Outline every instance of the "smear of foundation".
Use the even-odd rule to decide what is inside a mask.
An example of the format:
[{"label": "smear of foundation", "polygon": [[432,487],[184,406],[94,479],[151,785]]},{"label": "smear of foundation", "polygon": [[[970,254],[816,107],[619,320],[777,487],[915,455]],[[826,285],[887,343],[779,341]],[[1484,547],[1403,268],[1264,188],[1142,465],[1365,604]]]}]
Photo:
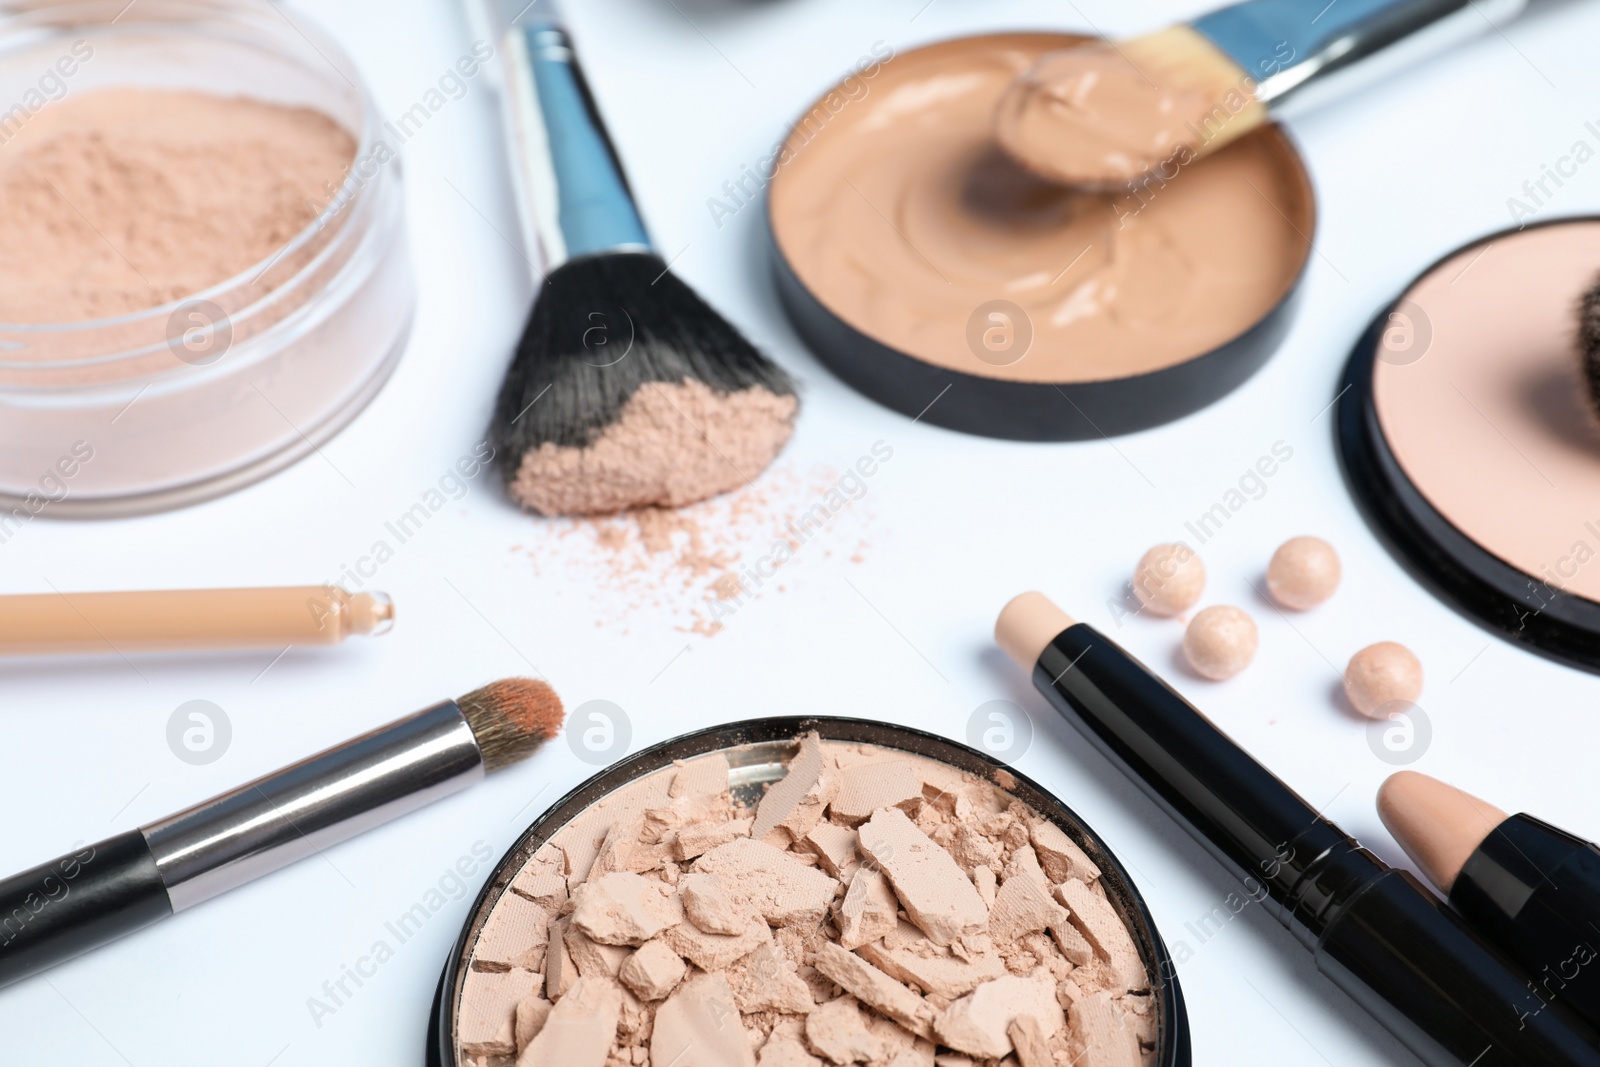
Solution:
[{"label": "smear of foundation", "polygon": [[712,637],[749,605],[788,590],[790,582],[842,560],[860,564],[866,557],[874,512],[874,478],[821,466],[802,471],[790,464],[772,468],[755,484],[685,508],[643,508],[608,517],[536,519],[538,539],[512,548],[529,559],[537,573],[561,574],[588,588],[586,609],[599,627],[658,628]]},{"label": "smear of foundation", "polygon": [[264,262],[315,220],[330,184],[336,189],[355,154],[356,140],[332,119],[319,111],[197,92],[121,88],[68,97],[44,108],[4,144],[0,167],[0,321],[20,323],[72,322],[133,313],[196,294]]},{"label": "smear of foundation", "polygon": [[996,132],[1000,143],[1013,158],[1046,177],[1065,183],[1094,185],[1130,181],[1172,157],[1179,149],[1192,148],[1205,137],[1201,127],[1216,104],[1202,93],[1178,89],[1152,79],[1108,43],[1089,43],[1045,55],[1016,79],[996,109]]},{"label": "smear of foundation", "polygon": [[678,383],[652,382],[641,385],[612,425],[585,448],[565,447],[549,442],[524,455],[510,490],[516,499],[544,515],[605,515],[646,507],[677,507],[713,497],[752,482],[766,469],[792,434],[797,402],[794,396],[780,396],[758,386],[723,395],[696,380]]}]

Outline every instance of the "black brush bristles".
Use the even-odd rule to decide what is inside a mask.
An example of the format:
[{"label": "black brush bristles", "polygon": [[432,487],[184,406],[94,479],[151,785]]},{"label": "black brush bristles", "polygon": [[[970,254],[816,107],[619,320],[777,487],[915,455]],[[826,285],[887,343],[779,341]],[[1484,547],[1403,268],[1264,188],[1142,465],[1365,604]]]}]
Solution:
[{"label": "black brush bristles", "polygon": [[1591,288],[1586,291],[1580,302],[1579,312],[1578,345],[1584,377],[1588,388],[1591,412],[1600,420],[1600,278],[1597,278]]},{"label": "black brush bristles", "polygon": [[499,395],[490,438],[507,485],[512,485],[523,456],[548,441],[559,447],[587,448],[617,417],[643,383],[698,381],[722,396],[758,386],[778,396],[795,395],[791,380],[651,253],[607,253],[569,261],[550,274],[539,289],[530,318]]}]

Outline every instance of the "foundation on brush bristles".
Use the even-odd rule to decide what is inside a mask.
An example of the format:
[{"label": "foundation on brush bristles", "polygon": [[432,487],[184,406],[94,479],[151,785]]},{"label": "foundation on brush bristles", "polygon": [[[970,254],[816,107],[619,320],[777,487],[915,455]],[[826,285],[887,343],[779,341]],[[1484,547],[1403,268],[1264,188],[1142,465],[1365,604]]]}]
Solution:
[{"label": "foundation on brush bristles", "polygon": [[1584,376],[1589,393],[1591,415],[1600,423],[1600,278],[1596,278],[1594,284],[1581,298],[1579,312],[1578,347]]},{"label": "foundation on brush bristles", "polygon": [[623,252],[588,256],[561,265],[543,283],[498,400],[491,437],[510,494],[523,505],[544,514],[605,514],[644,506],[680,506],[744,485],[767,466],[791,434],[796,402],[792,381],[650,252]]},{"label": "foundation on brush bristles", "polygon": [[490,683],[461,697],[456,701],[477,742],[486,771],[492,772],[521,761],[558,733],[564,721],[564,710],[560,698],[546,682],[527,678],[509,678]]}]

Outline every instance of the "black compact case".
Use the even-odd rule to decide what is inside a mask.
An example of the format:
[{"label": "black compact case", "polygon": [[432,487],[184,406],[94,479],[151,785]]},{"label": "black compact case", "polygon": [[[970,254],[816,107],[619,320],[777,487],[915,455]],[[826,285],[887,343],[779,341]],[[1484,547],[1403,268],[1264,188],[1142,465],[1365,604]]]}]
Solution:
[{"label": "black compact case", "polygon": [[1508,641],[1567,665],[1600,673],[1600,604],[1560,590],[1495,556],[1438,511],[1407,475],[1385,437],[1374,399],[1374,373],[1384,332],[1414,286],[1453,258],[1523,232],[1575,223],[1600,221],[1600,215],[1556,219],[1491,234],[1447,254],[1416,276],[1396,300],[1379,313],[1357,343],[1341,379],[1337,399],[1336,444],[1347,487],[1372,529],[1410,572],[1442,600]]},{"label": "black compact case", "polygon": [[802,718],[785,717],[748,720],[694,732],[643,750],[586,781],[539,816],[499,862],[474,903],[441,977],[429,1023],[425,1054],[427,1067],[463,1067],[457,1057],[456,1016],[472,948],[492,909],[523,866],[555,833],[599,800],[631,782],[671,766],[673,761],[719,752],[728,758],[735,795],[752,804],[770,783],[781,778],[798,737],[813,730],[825,740],[871,745],[937,760],[991,781],[1061,828],[1100,868],[1107,899],[1129,930],[1150,978],[1157,1016],[1156,1052],[1148,1067],[1190,1067],[1192,1060],[1189,1021],[1171,958],[1146,905],[1121,862],[1088,826],[1050,792],[980,751],[927,732],[863,720],[836,717]]}]

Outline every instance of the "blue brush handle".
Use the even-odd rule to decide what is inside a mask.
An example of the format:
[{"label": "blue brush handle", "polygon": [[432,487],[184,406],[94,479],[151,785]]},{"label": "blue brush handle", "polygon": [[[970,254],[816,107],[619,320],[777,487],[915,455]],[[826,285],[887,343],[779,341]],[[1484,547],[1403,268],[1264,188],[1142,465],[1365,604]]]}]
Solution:
[{"label": "blue brush handle", "polygon": [[[648,251],[651,244],[614,151],[579,67],[567,33],[556,24],[544,23],[515,28],[525,44],[531,94],[543,132],[543,158],[534,161],[535,167],[554,179],[556,234],[545,229],[540,235],[551,268],[568,259],[615,251]],[[538,155],[540,138],[524,137],[528,150]],[[533,189],[524,195],[538,196],[541,190]]]},{"label": "blue brush handle", "polygon": [[1435,37],[1440,44],[1481,31],[1520,12],[1528,0],[1331,0],[1250,0],[1219,9],[1198,19],[1191,25],[1237,63],[1243,71],[1257,81],[1256,96],[1264,102],[1276,101],[1310,82],[1405,41],[1423,36]]}]

